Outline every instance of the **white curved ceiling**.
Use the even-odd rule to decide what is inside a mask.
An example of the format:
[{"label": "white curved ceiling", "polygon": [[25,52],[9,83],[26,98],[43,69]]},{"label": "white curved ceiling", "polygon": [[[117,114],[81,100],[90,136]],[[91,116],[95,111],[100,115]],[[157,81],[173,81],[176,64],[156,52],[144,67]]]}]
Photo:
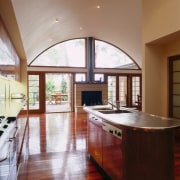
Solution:
[{"label": "white curved ceiling", "polygon": [[[141,58],[142,54],[141,45],[141,35],[142,37],[141,28],[141,0],[7,0],[0,3],[0,9],[2,17],[15,45],[21,58],[26,58],[28,64],[40,53],[49,47],[59,42],[74,38],[85,37],[93,37],[113,44],[119,47],[134,59],[141,68]],[[12,9],[9,7],[11,4],[14,11],[15,18],[17,24],[17,30],[14,23],[14,27],[12,27],[12,15],[8,14]],[[20,51],[20,42],[22,42],[22,47]],[[6,6],[6,11],[1,9]],[[15,30],[19,31],[18,33],[14,33]],[[99,4],[100,8],[96,8]]]}]

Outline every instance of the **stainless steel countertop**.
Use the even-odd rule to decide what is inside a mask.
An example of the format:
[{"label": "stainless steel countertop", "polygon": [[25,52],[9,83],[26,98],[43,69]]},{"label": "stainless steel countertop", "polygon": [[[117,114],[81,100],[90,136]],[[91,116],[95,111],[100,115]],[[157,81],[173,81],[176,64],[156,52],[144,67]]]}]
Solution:
[{"label": "stainless steel countertop", "polygon": [[128,127],[135,128],[147,130],[159,130],[171,128],[176,128],[180,127],[180,121],[179,119],[167,118],[145,113],[139,111],[135,111],[127,108],[126,110],[128,110],[132,112],[130,113],[110,114],[104,114],[98,111],[98,109],[109,107],[106,105],[103,105],[99,106],[87,106],[83,108],[85,112],[91,113],[99,117],[116,125],[119,125]]}]

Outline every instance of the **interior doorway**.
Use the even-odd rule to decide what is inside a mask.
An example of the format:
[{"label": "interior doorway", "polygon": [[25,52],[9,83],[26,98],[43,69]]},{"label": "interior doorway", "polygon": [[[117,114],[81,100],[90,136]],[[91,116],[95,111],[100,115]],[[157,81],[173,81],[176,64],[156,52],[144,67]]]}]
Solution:
[{"label": "interior doorway", "polygon": [[54,112],[70,112],[71,110],[71,74],[69,73],[46,73],[45,76],[45,104],[46,108],[45,108],[47,113]]},{"label": "interior doorway", "polygon": [[169,117],[178,118],[180,119],[180,56],[173,56],[175,57],[170,57],[169,66]]}]

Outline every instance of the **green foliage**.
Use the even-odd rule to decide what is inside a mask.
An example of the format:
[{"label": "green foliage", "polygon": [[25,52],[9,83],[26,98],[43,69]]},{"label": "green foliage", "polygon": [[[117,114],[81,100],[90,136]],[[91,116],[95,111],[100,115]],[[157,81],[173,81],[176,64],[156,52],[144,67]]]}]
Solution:
[{"label": "green foliage", "polygon": [[46,95],[48,95],[54,91],[55,90],[55,86],[52,81],[47,81],[46,84]]},{"label": "green foliage", "polygon": [[63,93],[67,93],[67,82],[63,79],[61,82],[61,92]]}]

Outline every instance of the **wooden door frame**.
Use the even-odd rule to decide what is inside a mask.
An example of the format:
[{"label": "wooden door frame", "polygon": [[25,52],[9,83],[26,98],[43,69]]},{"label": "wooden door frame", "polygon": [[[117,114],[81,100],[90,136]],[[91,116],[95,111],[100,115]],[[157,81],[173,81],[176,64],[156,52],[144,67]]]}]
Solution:
[{"label": "wooden door frame", "polygon": [[[37,114],[41,113],[45,113],[45,103],[43,103],[45,99],[45,73],[41,72],[39,72],[29,71],[28,73],[28,77],[30,75],[39,75],[39,91],[40,89],[39,94],[39,109],[37,109],[33,110],[29,109],[29,114],[34,114],[38,113]],[[29,95],[29,80],[28,83],[28,89],[27,87],[28,91],[28,97]]]},{"label": "wooden door frame", "polygon": [[137,73],[131,74],[122,74],[118,73],[120,74],[106,74],[105,77],[106,83],[108,80],[108,78],[106,77],[111,76],[115,76],[116,78],[116,100],[118,100],[119,96],[119,77],[122,76],[126,76],[127,78],[127,107],[135,107],[133,106],[132,97],[132,77],[137,76],[141,77],[140,78],[140,96],[142,96],[142,75],[140,74],[135,74]]},{"label": "wooden door frame", "polygon": [[169,117],[173,117],[173,84],[172,86],[173,80],[173,74],[172,76],[173,72],[172,74],[173,70],[173,62],[177,60],[180,60],[180,55],[175,55],[177,56],[172,56],[168,58],[169,68],[169,88],[168,103],[169,101],[168,106],[168,115]]}]

